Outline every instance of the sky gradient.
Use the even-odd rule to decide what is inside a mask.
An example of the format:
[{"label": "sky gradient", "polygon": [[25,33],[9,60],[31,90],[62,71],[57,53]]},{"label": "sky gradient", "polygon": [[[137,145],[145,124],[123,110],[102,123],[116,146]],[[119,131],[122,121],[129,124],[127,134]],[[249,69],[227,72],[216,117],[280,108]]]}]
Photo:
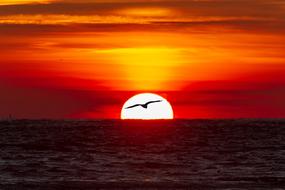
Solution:
[{"label": "sky gradient", "polygon": [[285,118],[285,2],[281,0],[184,0],[177,1],[145,0],[84,0],[80,1],[72,0],[1,0],[0,8],[0,118],[4,118],[11,114],[14,118],[119,118],[121,107],[130,96],[140,92],[153,92],[163,96],[172,104],[176,118]]}]

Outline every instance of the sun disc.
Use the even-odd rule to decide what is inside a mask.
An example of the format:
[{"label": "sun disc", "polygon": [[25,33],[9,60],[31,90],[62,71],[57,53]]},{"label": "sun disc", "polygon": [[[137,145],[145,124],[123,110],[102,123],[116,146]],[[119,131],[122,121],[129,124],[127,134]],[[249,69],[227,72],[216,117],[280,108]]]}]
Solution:
[{"label": "sun disc", "polygon": [[156,94],[150,93],[143,93],[134,96],[127,100],[123,106],[121,112],[121,119],[141,119],[145,120],[162,119],[173,119],[174,115],[173,110],[169,102],[164,98]]}]

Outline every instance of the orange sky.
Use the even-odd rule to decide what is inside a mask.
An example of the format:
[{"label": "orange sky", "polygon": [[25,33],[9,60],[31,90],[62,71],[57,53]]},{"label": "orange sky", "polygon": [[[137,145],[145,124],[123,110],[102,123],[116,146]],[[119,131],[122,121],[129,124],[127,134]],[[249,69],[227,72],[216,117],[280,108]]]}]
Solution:
[{"label": "orange sky", "polygon": [[0,8],[0,117],[6,117],[10,114],[18,118],[118,118],[121,107],[128,98],[138,92],[155,92],[169,99],[173,106],[176,118],[234,118],[245,117],[264,118],[285,117],[285,2],[281,0],[182,0],[178,1],[156,0],[107,0],[77,0],[1,0]]}]

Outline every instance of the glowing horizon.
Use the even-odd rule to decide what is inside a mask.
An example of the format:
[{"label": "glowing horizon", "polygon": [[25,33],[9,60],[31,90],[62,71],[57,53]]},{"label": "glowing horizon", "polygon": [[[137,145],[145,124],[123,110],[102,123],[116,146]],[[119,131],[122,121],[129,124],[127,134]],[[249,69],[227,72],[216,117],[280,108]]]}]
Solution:
[{"label": "glowing horizon", "polygon": [[121,105],[126,98],[141,92],[150,91],[170,98],[178,118],[269,117],[285,117],[284,91],[285,55],[284,57],[285,41],[284,32],[285,4],[280,1],[269,2],[265,0],[246,2],[235,0],[230,2],[214,0],[208,1],[176,1],[116,0],[104,1],[86,0],[82,1],[72,0],[5,0],[0,2],[0,88],[1,118],[11,114],[17,117],[40,118],[45,117],[60,118],[64,117],[71,118],[91,117],[100,118],[119,118]]}]

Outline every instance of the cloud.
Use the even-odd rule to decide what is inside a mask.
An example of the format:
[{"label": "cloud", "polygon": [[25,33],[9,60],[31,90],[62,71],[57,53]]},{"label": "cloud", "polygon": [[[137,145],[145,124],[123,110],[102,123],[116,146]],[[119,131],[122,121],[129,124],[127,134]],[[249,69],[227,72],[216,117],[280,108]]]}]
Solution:
[{"label": "cloud", "polygon": [[40,3],[47,3],[52,1],[50,0],[1,0],[0,5],[16,5],[14,4],[18,5],[21,4],[25,4]]},{"label": "cloud", "polygon": [[154,31],[163,32],[171,30],[177,32],[207,32],[215,30],[226,30],[234,32],[243,31],[261,33],[284,33],[285,19],[284,2],[280,1],[253,0],[253,1],[234,0],[230,1],[225,0],[197,1],[142,1],[103,1],[74,1],[51,1],[46,3],[38,4],[33,3],[29,4],[4,5],[0,6],[0,33],[7,35],[12,34],[16,34],[21,35],[21,33],[35,34],[85,32],[110,32],[133,31]]},{"label": "cloud", "polygon": [[[259,18],[263,19],[270,18],[280,19],[284,18],[284,10],[282,7],[282,2],[277,1],[255,0],[249,1],[235,0],[231,1],[219,0],[220,1],[215,0],[213,1],[110,1],[106,2],[94,1],[95,2],[90,1],[84,2],[80,1],[69,2],[71,1],[53,2],[42,4],[30,4],[12,5],[0,6],[0,15],[4,16],[11,15],[70,15],[74,16],[76,15],[119,16],[127,16],[154,17],[163,17],[175,19],[176,18],[185,19],[190,18],[218,18],[237,17]],[[133,13],[137,13],[134,16]]]}]

